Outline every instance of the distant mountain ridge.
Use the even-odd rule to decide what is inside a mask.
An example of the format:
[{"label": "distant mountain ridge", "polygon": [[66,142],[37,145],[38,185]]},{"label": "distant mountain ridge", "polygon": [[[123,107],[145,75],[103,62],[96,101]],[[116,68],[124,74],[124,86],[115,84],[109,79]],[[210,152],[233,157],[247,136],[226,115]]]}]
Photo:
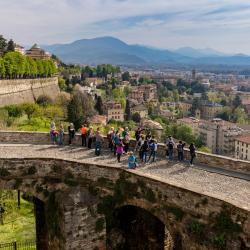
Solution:
[{"label": "distant mountain ridge", "polygon": [[140,45],[130,45],[114,37],[98,37],[98,38],[78,40],[68,44],[61,44],[47,45],[41,46],[46,50],[58,56],[62,60],[67,63],[93,64],[93,65],[105,63],[108,63],[116,65],[133,65],[156,64],[190,64],[188,65],[197,64],[205,64],[246,65],[250,65],[250,57],[243,54],[233,55],[227,55],[209,48],[205,49],[194,49],[190,47],[184,47],[173,51],[153,48]]}]

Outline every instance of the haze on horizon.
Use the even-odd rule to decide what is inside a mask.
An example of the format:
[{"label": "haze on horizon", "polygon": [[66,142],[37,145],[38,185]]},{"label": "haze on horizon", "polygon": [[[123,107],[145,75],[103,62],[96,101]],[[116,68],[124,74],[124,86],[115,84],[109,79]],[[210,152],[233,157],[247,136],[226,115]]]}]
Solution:
[{"label": "haze on horizon", "polygon": [[249,31],[250,25],[250,2],[243,0],[178,0],[174,1],[170,0],[53,0],[0,0],[0,33],[9,39],[12,38],[17,42],[24,45],[29,45],[33,43],[45,44],[60,43],[65,43],[84,38],[90,38],[102,36],[114,36],[130,44],[140,44],[162,48],[176,48],[189,46],[195,48],[204,48],[209,47],[227,53],[241,53],[250,54],[250,45],[249,47],[250,35]]}]

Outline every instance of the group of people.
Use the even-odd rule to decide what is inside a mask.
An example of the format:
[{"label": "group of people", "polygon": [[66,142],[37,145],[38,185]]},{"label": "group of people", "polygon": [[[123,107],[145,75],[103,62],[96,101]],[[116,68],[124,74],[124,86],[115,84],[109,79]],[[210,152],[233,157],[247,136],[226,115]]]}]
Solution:
[{"label": "group of people", "polygon": [[[175,143],[172,137],[170,136],[169,136],[166,142],[166,156],[169,160],[173,160],[174,156],[174,151]],[[184,151],[185,143],[182,142],[182,141],[178,141],[180,142],[176,145],[177,151],[177,156],[179,161],[184,161]],[[190,165],[193,165],[194,158],[196,157],[196,151],[195,147],[193,143],[191,143],[189,147],[190,159]]]},{"label": "group of people", "polygon": [[[131,141],[130,134],[128,127],[116,129],[116,132],[112,126],[107,135],[108,142],[109,148],[117,158],[118,163],[120,163],[122,155],[128,155],[128,167],[132,169],[137,167],[138,165],[137,159],[134,152],[138,152],[139,158],[141,162],[147,164],[151,162],[155,162],[156,158],[158,145],[156,140],[150,131],[145,131],[144,129],[138,128],[135,132],[135,137],[136,141],[133,150],[129,150]],[[95,144],[95,153],[98,157],[101,153],[102,145],[104,141],[99,128],[94,132],[93,127],[83,124],[80,130],[81,132],[81,138],[82,146],[91,149],[93,144]],[[177,152],[177,156],[179,161],[184,161],[184,152],[185,144],[181,140],[177,145],[171,136],[168,136],[166,143],[166,157],[170,160],[174,160],[174,149],[176,146]],[[50,133],[51,139],[53,144],[64,145],[64,128],[61,124],[59,130],[57,130],[54,122],[51,122]],[[75,138],[75,128],[72,122],[68,127],[68,144],[71,145]],[[195,147],[192,142],[189,147],[190,157],[190,165],[193,165],[194,158],[196,157]]]}]

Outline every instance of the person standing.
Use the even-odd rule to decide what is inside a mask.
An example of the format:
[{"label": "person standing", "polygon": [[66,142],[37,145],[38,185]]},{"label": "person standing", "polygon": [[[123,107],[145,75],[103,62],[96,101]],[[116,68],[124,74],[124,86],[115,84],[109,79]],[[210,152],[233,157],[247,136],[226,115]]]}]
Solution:
[{"label": "person standing", "polygon": [[62,123],[60,126],[59,133],[59,145],[63,145],[64,132],[64,128]]},{"label": "person standing", "polygon": [[52,121],[50,127],[50,136],[52,144],[54,141],[54,132],[56,129],[55,123],[56,122]]},{"label": "person standing", "polygon": [[189,147],[190,153],[190,158],[191,156],[190,161],[190,165],[193,166],[193,161],[196,156],[196,151],[195,147],[193,143],[191,143]]},{"label": "person standing", "polygon": [[101,153],[101,150],[103,139],[100,133],[100,128],[97,128],[96,134],[95,137],[95,153],[98,157]]},{"label": "person standing", "polygon": [[183,161],[184,159],[184,151],[185,143],[182,143],[182,141],[179,141],[179,144],[177,145],[178,159],[179,161]]},{"label": "person standing", "polygon": [[128,153],[129,145],[130,141],[129,134],[130,133],[126,132],[124,138],[123,137],[124,150],[126,154]]},{"label": "person standing", "polygon": [[111,127],[107,135],[108,143],[109,143],[109,147],[112,153],[114,145],[113,144],[114,136],[115,134],[114,129],[115,128]]},{"label": "person standing", "polygon": [[150,154],[147,162],[149,162],[152,156],[152,162],[156,161],[155,160],[157,149],[157,143],[153,138],[149,145]]},{"label": "person standing", "polygon": [[115,135],[114,138],[113,142],[114,146],[114,155],[116,155],[116,147],[120,144],[121,144],[120,134],[119,130],[117,130]]},{"label": "person standing", "polygon": [[143,144],[141,149],[142,151],[142,163],[144,160],[145,164],[147,160],[147,153],[149,149],[148,145],[148,141],[146,139]]},{"label": "person standing", "polygon": [[90,149],[91,149],[94,136],[93,130],[93,126],[92,128],[91,126],[87,132],[88,147]]},{"label": "person standing", "polygon": [[87,125],[85,124],[83,125],[82,126],[81,131],[82,145],[82,146],[86,147],[87,145]]},{"label": "person standing", "polygon": [[70,125],[68,127],[69,143],[69,145],[71,145],[74,139],[75,135],[75,129],[73,123],[70,123]]},{"label": "person standing", "polygon": [[123,153],[124,152],[122,143],[118,143],[120,144],[116,145],[116,151],[117,159],[118,163],[120,163],[120,159]]},{"label": "person standing", "polygon": [[174,146],[175,145],[174,141],[171,136],[170,136],[167,143],[167,147],[169,160],[173,160]]}]

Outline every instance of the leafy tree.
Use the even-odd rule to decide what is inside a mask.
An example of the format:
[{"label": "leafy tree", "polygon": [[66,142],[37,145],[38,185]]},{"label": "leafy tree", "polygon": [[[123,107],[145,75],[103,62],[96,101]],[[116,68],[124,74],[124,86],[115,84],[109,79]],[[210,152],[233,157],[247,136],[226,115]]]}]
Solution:
[{"label": "leafy tree", "polygon": [[21,106],[25,113],[28,117],[29,121],[33,115],[37,112],[38,112],[39,108],[40,107],[36,104],[29,103],[25,103],[21,105]]},{"label": "leafy tree", "polygon": [[41,95],[37,98],[36,103],[41,106],[46,107],[51,104],[52,104],[52,100],[49,96],[45,95]]},{"label": "leafy tree", "polygon": [[15,50],[15,44],[13,40],[11,38],[8,42],[7,47],[7,52],[14,52]]},{"label": "leafy tree", "polygon": [[69,121],[74,123],[76,129],[79,129],[83,123],[85,123],[94,113],[94,108],[93,101],[92,97],[85,93],[78,92],[74,92],[72,97],[68,105],[68,119]]},{"label": "leafy tree", "polygon": [[237,108],[241,106],[242,104],[240,97],[238,95],[236,96],[235,97],[233,101],[233,104],[234,108]]},{"label": "leafy tree", "polygon": [[132,115],[132,120],[137,123],[140,123],[141,119],[141,117],[139,113],[137,112],[133,114]]},{"label": "leafy tree", "polygon": [[200,98],[194,98],[193,100],[191,109],[192,115],[194,115],[196,110],[200,108],[201,104],[201,102]]},{"label": "leafy tree", "polygon": [[0,78],[4,78],[5,76],[6,71],[5,70],[5,66],[3,58],[0,57]]},{"label": "leafy tree", "polygon": [[61,90],[65,91],[67,89],[67,85],[65,79],[64,79],[60,77],[58,80],[58,84],[60,89]]},{"label": "leafy tree", "polygon": [[130,79],[130,73],[127,71],[123,73],[122,76],[122,81],[129,81]]},{"label": "leafy tree", "polygon": [[3,107],[7,110],[9,118],[10,117],[21,117],[23,112],[22,108],[20,106],[16,105],[11,105]]},{"label": "leafy tree", "polygon": [[4,53],[6,50],[7,45],[7,41],[1,34],[0,37],[0,55]]},{"label": "leafy tree", "polygon": [[103,115],[104,112],[103,107],[102,97],[101,96],[97,96],[95,107],[95,108],[101,116],[102,115]]}]

